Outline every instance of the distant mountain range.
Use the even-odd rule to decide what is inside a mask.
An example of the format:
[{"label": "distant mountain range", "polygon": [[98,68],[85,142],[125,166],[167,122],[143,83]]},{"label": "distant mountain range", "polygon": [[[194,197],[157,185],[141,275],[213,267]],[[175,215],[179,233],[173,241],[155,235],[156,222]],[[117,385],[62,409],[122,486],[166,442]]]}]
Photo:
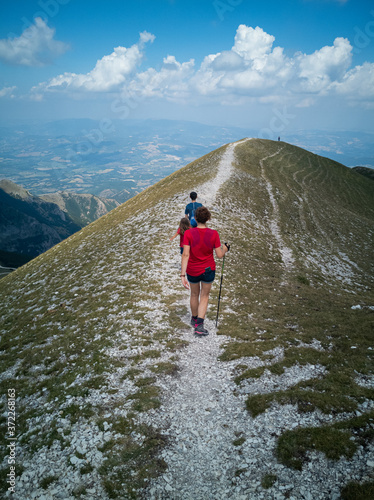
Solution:
[{"label": "distant mountain range", "polygon": [[[9,387],[16,393],[17,418],[17,498],[149,498],[372,498],[373,485],[373,429],[374,182],[348,167],[285,142],[254,139],[221,146],[156,183],[0,281],[0,375],[5,405]],[[177,242],[170,243],[192,189],[212,212],[211,228],[218,230],[222,241],[232,243],[223,268],[218,261],[217,280],[213,283],[206,323],[210,336],[196,339],[190,326],[189,297],[180,280],[180,255]],[[7,441],[0,443],[3,476],[9,471]],[[57,206],[53,221],[62,228],[67,216]],[[221,275],[223,282],[218,330],[215,324]],[[363,494],[342,494],[350,483]],[[179,482],[178,470],[184,470],[187,484]],[[5,434],[7,422],[4,413],[1,425]],[[15,201],[25,203],[23,190]],[[173,406],[177,392],[180,404]]]},{"label": "distant mountain range", "polygon": [[109,211],[119,205],[116,201],[101,199],[92,195],[69,193],[64,192],[45,195],[39,197],[33,195],[27,190],[9,180],[3,179],[0,183],[0,262],[3,266],[15,267],[37,256]]},{"label": "distant mountain range", "polygon": [[[261,130],[208,125],[180,120],[113,120],[108,123],[87,119],[72,119],[43,123],[36,121],[29,124],[0,128],[0,176],[26,186],[36,195],[62,191],[93,194],[100,197],[116,199],[120,204],[185,165],[224,144],[246,137],[261,137]],[[358,166],[374,167],[374,135],[362,132],[294,131],[283,130],[274,134],[274,141],[280,136],[281,140],[334,160],[350,167]]]}]

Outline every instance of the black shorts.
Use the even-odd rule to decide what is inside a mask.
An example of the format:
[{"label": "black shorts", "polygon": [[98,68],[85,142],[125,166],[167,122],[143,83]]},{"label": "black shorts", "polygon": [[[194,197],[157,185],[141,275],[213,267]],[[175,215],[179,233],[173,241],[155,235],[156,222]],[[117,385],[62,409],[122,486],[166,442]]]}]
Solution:
[{"label": "black shorts", "polygon": [[200,281],[206,283],[211,283],[214,281],[215,277],[215,270],[210,270],[212,271],[205,272],[202,274],[198,276],[192,276],[188,274],[187,273],[187,278],[190,283],[199,283]]}]

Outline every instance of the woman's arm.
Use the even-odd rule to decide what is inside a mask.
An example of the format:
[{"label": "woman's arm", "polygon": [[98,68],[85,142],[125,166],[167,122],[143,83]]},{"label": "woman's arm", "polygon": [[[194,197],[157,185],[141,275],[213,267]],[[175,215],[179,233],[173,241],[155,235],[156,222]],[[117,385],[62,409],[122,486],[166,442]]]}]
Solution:
[{"label": "woman's arm", "polygon": [[181,278],[183,286],[187,289],[191,288],[190,287],[187,279],[186,272],[188,262],[190,254],[190,246],[188,245],[184,245],[183,248],[182,260],[181,267]]},{"label": "woman's arm", "polygon": [[174,234],[175,235],[169,238],[171,242],[173,240],[178,236],[179,232],[178,231]]},{"label": "woman's arm", "polygon": [[228,248],[225,243],[224,245],[221,246],[216,248],[215,249],[216,256],[221,259],[222,257],[223,259],[224,255],[228,252]]}]

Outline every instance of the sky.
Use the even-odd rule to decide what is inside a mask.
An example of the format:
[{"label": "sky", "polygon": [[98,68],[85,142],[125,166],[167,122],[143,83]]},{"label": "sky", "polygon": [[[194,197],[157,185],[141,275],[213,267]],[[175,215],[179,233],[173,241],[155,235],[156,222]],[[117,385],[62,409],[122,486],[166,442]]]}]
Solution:
[{"label": "sky", "polygon": [[0,125],[37,120],[49,121],[71,118],[89,118],[102,121],[103,125],[115,119],[171,119],[197,121],[205,124],[246,127],[257,130],[260,137],[269,138],[285,130],[374,131],[374,2],[370,0],[190,0],[2,0],[0,8]]}]

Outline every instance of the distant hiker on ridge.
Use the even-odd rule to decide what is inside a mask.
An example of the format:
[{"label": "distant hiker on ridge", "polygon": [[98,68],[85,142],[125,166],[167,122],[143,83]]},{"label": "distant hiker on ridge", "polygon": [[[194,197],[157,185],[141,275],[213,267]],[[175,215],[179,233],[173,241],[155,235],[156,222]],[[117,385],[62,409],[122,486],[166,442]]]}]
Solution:
[{"label": "distant hiker on ridge", "polygon": [[191,203],[187,204],[185,211],[185,214],[188,218],[190,222],[192,227],[197,227],[197,224],[194,216],[195,212],[196,209],[203,206],[201,203],[196,202],[197,197],[197,193],[193,191],[193,192],[190,193]]},{"label": "distant hiker on ridge", "polygon": [[198,336],[204,336],[210,334],[204,327],[204,321],[208,305],[211,286],[214,280],[216,267],[213,252],[214,248],[217,258],[223,258],[229,249],[229,244],[221,247],[220,238],[218,232],[207,227],[206,224],[211,218],[211,212],[205,207],[196,208],[195,217],[198,227],[189,229],[184,234],[184,248],[182,256],[182,260],[181,277],[183,286],[191,291],[190,299],[191,315],[192,313],[191,324],[195,329],[194,333]]},{"label": "distant hiker on ridge", "polygon": [[191,228],[191,226],[190,222],[188,218],[185,217],[181,219],[179,226],[176,232],[173,236],[169,238],[171,242],[172,241],[178,236],[178,233],[180,236],[180,251],[181,255],[183,253],[184,239],[184,235],[185,231]]}]

